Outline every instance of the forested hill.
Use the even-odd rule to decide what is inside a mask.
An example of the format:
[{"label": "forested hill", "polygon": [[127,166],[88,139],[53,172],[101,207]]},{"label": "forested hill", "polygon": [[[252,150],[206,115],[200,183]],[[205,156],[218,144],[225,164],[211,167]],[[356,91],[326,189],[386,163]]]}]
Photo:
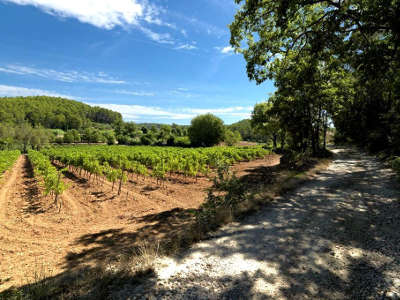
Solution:
[{"label": "forested hill", "polygon": [[0,122],[4,123],[17,124],[27,121],[33,126],[41,125],[46,128],[73,129],[78,129],[82,127],[86,127],[90,122],[109,124],[122,120],[121,114],[110,110],[98,107],[93,107],[77,101],[54,97],[42,96],[34,96],[30,97],[6,97],[0,98]]}]

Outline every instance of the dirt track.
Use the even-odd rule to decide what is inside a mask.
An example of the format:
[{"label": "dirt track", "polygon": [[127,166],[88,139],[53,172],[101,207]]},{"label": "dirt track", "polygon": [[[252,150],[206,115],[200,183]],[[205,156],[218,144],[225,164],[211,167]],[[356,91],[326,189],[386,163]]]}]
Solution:
[{"label": "dirt track", "polygon": [[212,238],[196,245],[178,257],[160,259],[156,270],[158,279],[136,288],[127,287],[114,293],[114,298],[124,299],[128,297],[140,299],[147,289],[147,295],[164,299],[400,299],[400,188],[394,178],[394,174],[374,158],[346,149],[335,149],[336,157],[329,168],[312,181],[241,222],[229,225],[216,232]]}]

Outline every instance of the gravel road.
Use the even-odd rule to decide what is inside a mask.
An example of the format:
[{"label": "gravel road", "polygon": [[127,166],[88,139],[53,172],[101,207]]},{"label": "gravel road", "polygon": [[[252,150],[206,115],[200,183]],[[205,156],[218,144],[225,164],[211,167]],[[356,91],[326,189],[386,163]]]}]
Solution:
[{"label": "gravel road", "polygon": [[178,256],[158,259],[156,266],[157,279],[135,289],[127,287],[113,294],[113,298],[150,299],[400,299],[400,188],[391,170],[386,168],[376,159],[350,149],[335,149],[335,158],[331,165],[313,180],[242,221],[226,225],[209,239],[194,246]]}]

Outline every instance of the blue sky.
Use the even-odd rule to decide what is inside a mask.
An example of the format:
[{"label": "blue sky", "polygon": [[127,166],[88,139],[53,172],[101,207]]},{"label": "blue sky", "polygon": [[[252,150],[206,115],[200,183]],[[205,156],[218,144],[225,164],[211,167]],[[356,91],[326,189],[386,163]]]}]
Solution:
[{"label": "blue sky", "polygon": [[272,81],[258,86],[247,79],[244,57],[234,53],[229,46],[230,33],[227,26],[232,22],[236,7],[233,0],[152,0],[0,0],[0,96],[52,95],[61,96],[112,109],[121,112],[126,121],[188,124],[192,118],[198,114],[210,112],[219,116],[228,124],[248,117],[255,103],[265,100],[274,89]]}]

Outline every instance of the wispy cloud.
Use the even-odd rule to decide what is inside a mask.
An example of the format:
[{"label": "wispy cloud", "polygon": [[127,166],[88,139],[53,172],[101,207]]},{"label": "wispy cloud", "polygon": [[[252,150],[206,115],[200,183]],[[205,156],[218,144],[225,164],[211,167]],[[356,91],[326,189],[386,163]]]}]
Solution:
[{"label": "wispy cloud", "polygon": [[8,65],[6,66],[0,66],[0,72],[7,73],[22,75],[28,75],[35,76],[51,80],[54,80],[71,83],[76,82],[98,83],[109,84],[126,84],[126,81],[116,79],[103,72],[95,73],[82,72],[74,71],[60,71],[49,69],[43,69],[39,68],[16,65]]},{"label": "wispy cloud", "polygon": [[197,31],[205,33],[209,35],[215,36],[219,38],[224,36],[228,36],[229,35],[229,31],[227,29],[216,26],[193,17],[188,17],[188,16],[177,13],[172,13],[173,16],[182,20],[193,27]]},{"label": "wispy cloud", "polygon": [[148,97],[155,96],[155,93],[150,92],[138,91],[119,90],[118,90],[116,90],[115,93],[120,94],[135,96],[143,96]]},{"label": "wispy cloud", "polygon": [[214,47],[214,49],[218,50],[220,53],[225,54],[233,54],[234,52],[234,48],[230,46],[225,46],[227,47]]},{"label": "wispy cloud", "polygon": [[170,90],[169,93],[170,95],[177,96],[185,98],[192,98],[199,97],[200,95],[192,93],[191,93],[189,89],[180,87],[173,90]]},{"label": "wispy cloud", "polygon": [[172,37],[171,34],[167,33],[158,33],[146,27],[140,26],[138,28],[149,38],[154,41],[161,44],[168,44],[172,45],[176,43],[175,42]]},{"label": "wispy cloud", "polygon": [[251,113],[252,107],[241,107],[209,108],[183,108],[165,109],[160,107],[154,106],[131,105],[109,104],[102,104],[86,103],[90,105],[94,105],[120,112],[125,120],[140,121],[147,121],[152,118],[155,118],[169,120],[183,120],[188,121],[198,115],[208,113],[212,113],[218,116],[229,118],[248,118]]},{"label": "wispy cloud", "polygon": [[175,48],[177,50],[193,50],[198,49],[197,46],[190,44],[185,44],[181,45]]},{"label": "wispy cloud", "polygon": [[0,96],[7,96],[11,97],[22,96],[46,96],[59,97],[71,99],[80,100],[80,98],[51,91],[39,89],[35,89],[16,86],[0,85]]}]

